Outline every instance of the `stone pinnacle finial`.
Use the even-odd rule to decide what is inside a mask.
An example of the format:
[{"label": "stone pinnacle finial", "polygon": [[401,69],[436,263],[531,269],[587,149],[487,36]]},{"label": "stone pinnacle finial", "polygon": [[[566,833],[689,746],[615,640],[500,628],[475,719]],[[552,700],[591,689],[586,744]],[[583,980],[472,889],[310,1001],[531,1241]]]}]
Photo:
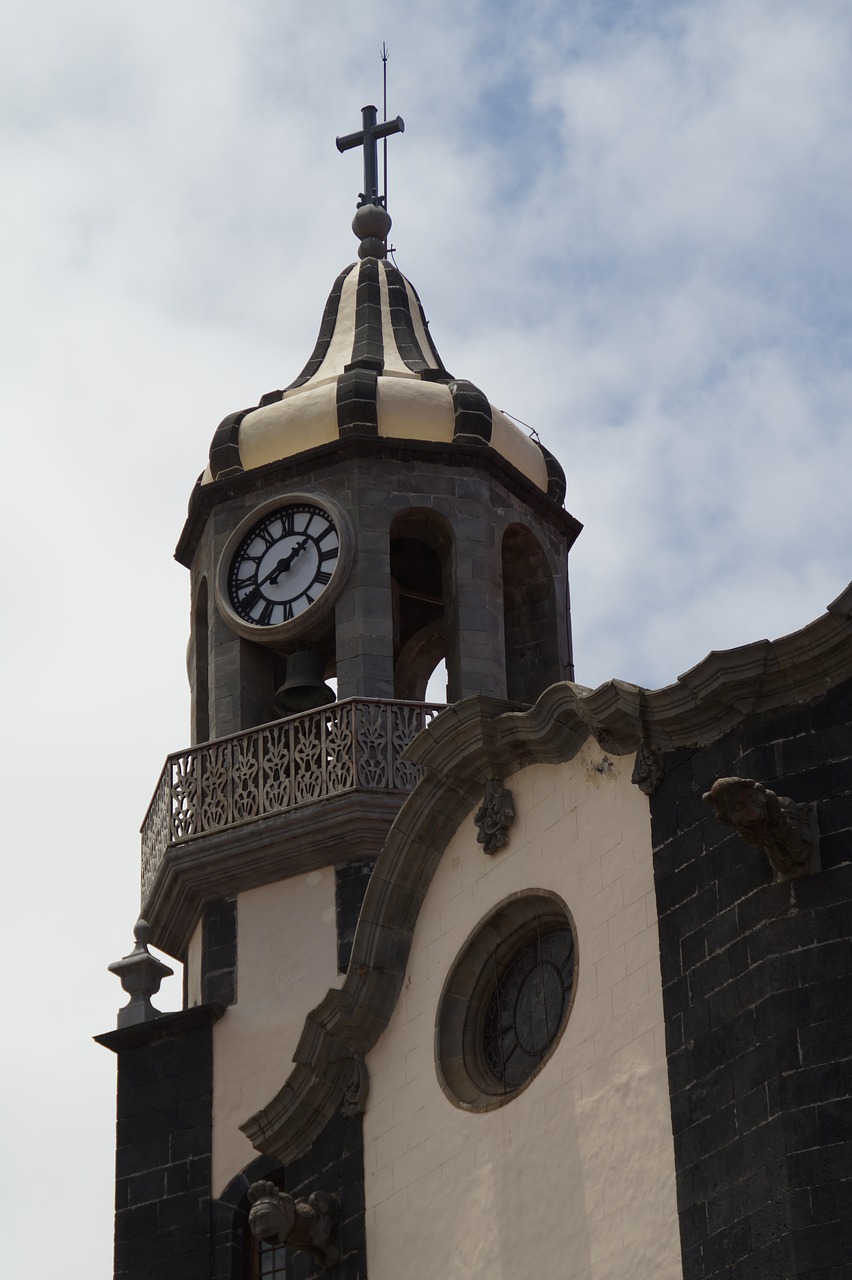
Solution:
[{"label": "stone pinnacle finial", "polygon": [[386,254],[386,239],[391,226],[391,220],[386,209],[386,196],[378,192],[378,140],[404,131],[404,123],[401,117],[378,123],[376,106],[369,105],[362,108],[362,130],[336,138],[336,146],[341,153],[358,146],[363,147],[364,163],[364,190],[359,196],[357,211],[352,224],[353,233],[361,240],[359,255],[362,259],[368,257],[384,258]]},{"label": "stone pinnacle finial", "polygon": [[386,242],[393,220],[381,204],[365,204],[358,207],[352,222],[352,230],[361,242],[358,251],[360,259],[369,257],[386,258]]},{"label": "stone pinnacle finial", "polygon": [[129,1003],[120,1009],[118,1015],[118,1027],[122,1028],[150,1020],[162,1015],[151,1005],[151,997],[158,992],[163,978],[173,975],[173,969],[149,953],[147,944],[150,936],[150,927],[141,916],[137,921],[133,931],[136,945],[131,953],[108,966],[109,971],[116,974],[120,979],[123,988],[131,997]]}]

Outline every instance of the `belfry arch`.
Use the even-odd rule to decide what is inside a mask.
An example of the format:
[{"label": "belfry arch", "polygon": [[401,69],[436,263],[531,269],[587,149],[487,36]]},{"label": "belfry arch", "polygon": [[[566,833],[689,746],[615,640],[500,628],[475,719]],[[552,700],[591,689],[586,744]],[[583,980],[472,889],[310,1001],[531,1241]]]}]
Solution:
[{"label": "belfry arch", "polygon": [[[457,618],[452,607],[452,590],[454,539],[452,528],[443,517],[430,510],[409,509],[396,518],[390,529],[390,566],[393,601],[394,657],[394,696],[400,699],[423,701],[430,676],[442,660],[447,660],[448,682],[458,678]],[[452,650],[448,653],[448,639]]]},{"label": "belfry arch", "polygon": [[514,701],[533,703],[545,688],[565,677],[560,664],[554,577],[546,555],[536,536],[525,526],[513,522],[505,531],[502,542],[503,596],[507,697]]}]

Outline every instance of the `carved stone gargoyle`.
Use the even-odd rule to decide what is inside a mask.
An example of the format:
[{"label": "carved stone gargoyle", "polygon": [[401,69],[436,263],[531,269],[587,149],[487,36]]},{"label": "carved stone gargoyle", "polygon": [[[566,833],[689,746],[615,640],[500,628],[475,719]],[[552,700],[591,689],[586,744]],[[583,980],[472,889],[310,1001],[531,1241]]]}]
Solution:
[{"label": "carved stone gargoyle", "polygon": [[718,779],[702,799],[714,806],[716,818],[723,824],[733,826],[741,837],[749,843],[764,849],[776,874],[784,878],[798,877],[818,869],[818,842],[814,806],[798,803],[787,797],[779,796],[753,779],[728,777]]},{"label": "carved stone gargoyle", "polygon": [[331,1241],[331,1236],[337,1225],[340,1214],[340,1205],[337,1196],[317,1190],[306,1199],[296,1199],[284,1191],[279,1190],[272,1182],[262,1180],[250,1185],[247,1195],[252,1206],[248,1218],[250,1230],[255,1238],[308,1251],[315,1256],[324,1270],[332,1266],[339,1258],[339,1250]]}]

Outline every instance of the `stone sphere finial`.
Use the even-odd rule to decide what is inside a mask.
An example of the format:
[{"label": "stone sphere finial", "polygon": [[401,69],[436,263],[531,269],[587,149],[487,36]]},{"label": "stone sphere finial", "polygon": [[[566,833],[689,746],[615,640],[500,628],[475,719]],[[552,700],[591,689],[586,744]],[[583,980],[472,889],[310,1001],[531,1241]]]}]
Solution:
[{"label": "stone sphere finial", "polygon": [[386,257],[386,240],[392,224],[392,220],[386,209],[380,203],[365,203],[357,209],[352,222],[352,230],[361,242],[359,249],[359,257],[363,259],[369,257],[382,258]]},{"label": "stone sphere finial", "polygon": [[150,939],[151,930],[149,925],[145,919],[140,916],[135,923],[133,930],[134,941],[146,947]]}]

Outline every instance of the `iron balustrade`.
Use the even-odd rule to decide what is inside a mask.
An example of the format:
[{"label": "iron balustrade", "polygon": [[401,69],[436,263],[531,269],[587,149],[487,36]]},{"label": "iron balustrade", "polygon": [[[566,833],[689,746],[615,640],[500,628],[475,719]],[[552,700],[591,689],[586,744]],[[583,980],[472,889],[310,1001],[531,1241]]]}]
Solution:
[{"label": "iron balustrade", "polygon": [[443,709],[443,705],[376,699],[352,698],[168,755],[142,826],[142,897],[146,899],[167,849],[208,834],[221,831],[353,790],[404,792],[412,791],[421,775],[421,767],[401,759],[412,739]]}]

